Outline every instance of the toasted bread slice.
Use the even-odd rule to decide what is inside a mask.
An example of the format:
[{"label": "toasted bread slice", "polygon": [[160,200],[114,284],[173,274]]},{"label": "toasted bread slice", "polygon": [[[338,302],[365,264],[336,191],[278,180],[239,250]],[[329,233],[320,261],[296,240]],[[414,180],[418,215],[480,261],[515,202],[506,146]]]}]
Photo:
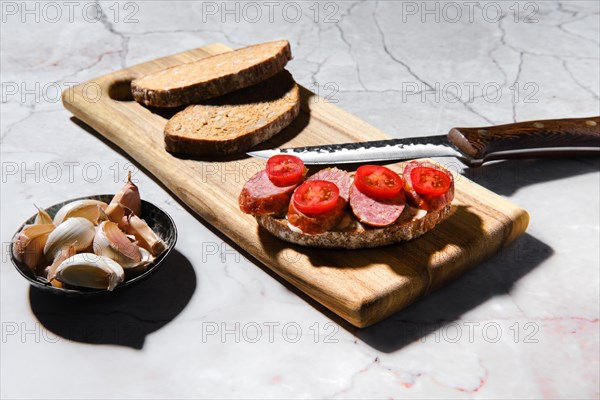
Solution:
[{"label": "toasted bread slice", "polygon": [[275,236],[282,240],[292,243],[310,247],[351,249],[370,248],[411,240],[420,236],[432,229],[450,215],[451,205],[447,204],[443,209],[427,212],[407,206],[397,221],[392,225],[381,228],[373,228],[364,226],[348,215],[347,217],[349,224],[342,229],[329,231],[318,234],[306,234],[288,224],[286,217],[260,216],[255,217],[259,225]]},{"label": "toasted bread slice", "polygon": [[190,106],[173,116],[167,123],[164,131],[166,148],[168,152],[200,156],[232,154],[244,151],[272,137],[292,122],[300,113],[300,92],[290,73],[284,70],[275,76],[259,84],[218,98],[202,104]]},{"label": "toasted bread slice", "polygon": [[195,62],[175,66],[134,80],[131,84],[132,93],[135,100],[146,105],[158,107],[177,107],[196,103],[254,85],[279,73],[292,57],[289,42],[284,40],[259,44],[205,58]]}]

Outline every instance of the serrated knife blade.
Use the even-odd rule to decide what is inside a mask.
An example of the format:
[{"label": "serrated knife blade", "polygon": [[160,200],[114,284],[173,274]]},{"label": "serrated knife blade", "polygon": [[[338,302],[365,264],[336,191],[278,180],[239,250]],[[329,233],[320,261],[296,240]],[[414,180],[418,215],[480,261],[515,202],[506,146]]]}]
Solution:
[{"label": "serrated knife blade", "polygon": [[306,165],[316,165],[370,162],[397,161],[428,157],[466,157],[452,145],[445,135],[394,139],[373,141],[323,145],[292,148],[274,149],[249,152],[248,155],[259,158],[266,159],[278,154],[292,154],[298,156]]}]

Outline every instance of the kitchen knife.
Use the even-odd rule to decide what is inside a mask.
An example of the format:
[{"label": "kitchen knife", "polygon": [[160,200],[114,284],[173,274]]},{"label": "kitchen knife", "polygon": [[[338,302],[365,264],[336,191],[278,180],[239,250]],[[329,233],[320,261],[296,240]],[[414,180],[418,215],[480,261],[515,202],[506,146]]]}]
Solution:
[{"label": "kitchen knife", "polygon": [[456,157],[469,166],[478,166],[487,161],[514,158],[531,158],[555,156],[574,156],[579,155],[596,156],[600,155],[600,115],[598,117],[533,121],[478,128],[452,128],[447,135],[392,139],[338,144],[329,144],[314,146],[256,151],[247,153],[251,156],[265,159],[278,154],[292,154],[301,158],[305,164],[333,164],[396,161],[427,157]]}]

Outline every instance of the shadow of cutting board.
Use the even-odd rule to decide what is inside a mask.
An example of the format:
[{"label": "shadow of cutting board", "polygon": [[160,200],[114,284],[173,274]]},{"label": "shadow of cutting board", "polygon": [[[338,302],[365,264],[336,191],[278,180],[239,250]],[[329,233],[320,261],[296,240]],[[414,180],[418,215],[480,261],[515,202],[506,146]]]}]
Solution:
[{"label": "shadow of cutting board", "polygon": [[[142,165],[194,211],[269,268],[305,293],[357,327],[365,327],[381,320],[445,284],[492,254],[524,232],[529,220],[527,212],[460,175],[456,175],[456,193],[451,216],[432,231],[413,241],[397,245],[365,250],[330,250],[305,248],[285,243],[260,230],[254,218],[238,211],[237,197],[245,181],[264,166],[264,162],[246,157],[224,160],[194,160],[175,157],[164,150],[163,129],[170,112],[148,109],[132,101],[129,86],[131,79],[174,65],[195,60],[229,50],[225,45],[214,44],[205,47],[150,61],[97,78],[66,90],[63,94],[63,105],[77,117],[92,127]],[[384,133],[302,88],[302,113],[295,122],[270,141],[259,147],[266,148],[277,146],[303,146],[317,144],[381,139],[388,137]]]}]

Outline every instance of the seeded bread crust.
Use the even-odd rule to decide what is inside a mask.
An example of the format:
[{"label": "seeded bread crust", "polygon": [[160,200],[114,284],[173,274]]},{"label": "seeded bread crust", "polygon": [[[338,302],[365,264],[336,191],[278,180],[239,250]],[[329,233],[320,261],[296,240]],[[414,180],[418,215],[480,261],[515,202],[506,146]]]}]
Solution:
[{"label": "seeded bread crust", "polygon": [[193,105],[174,115],[166,124],[164,134],[166,150],[172,153],[184,154],[196,156],[214,156],[240,153],[269,139],[286,127],[300,114],[300,92],[290,73],[285,70],[258,84],[198,105]]},{"label": "seeded bread crust", "polygon": [[318,234],[306,234],[295,231],[290,228],[285,218],[278,218],[271,216],[255,216],[259,225],[273,235],[284,241],[309,247],[326,248],[357,249],[378,247],[411,240],[420,236],[432,229],[450,215],[451,205],[447,204],[444,208],[437,211],[429,212],[423,217],[404,220],[400,216],[400,221],[384,228],[376,228],[356,229],[349,231],[330,231]]},{"label": "seeded bread crust", "polygon": [[196,103],[254,85],[279,73],[292,57],[289,41],[278,41],[263,43],[216,55],[194,62],[175,66],[134,80],[131,84],[132,93],[135,100],[145,105],[166,108],[177,107]]}]

